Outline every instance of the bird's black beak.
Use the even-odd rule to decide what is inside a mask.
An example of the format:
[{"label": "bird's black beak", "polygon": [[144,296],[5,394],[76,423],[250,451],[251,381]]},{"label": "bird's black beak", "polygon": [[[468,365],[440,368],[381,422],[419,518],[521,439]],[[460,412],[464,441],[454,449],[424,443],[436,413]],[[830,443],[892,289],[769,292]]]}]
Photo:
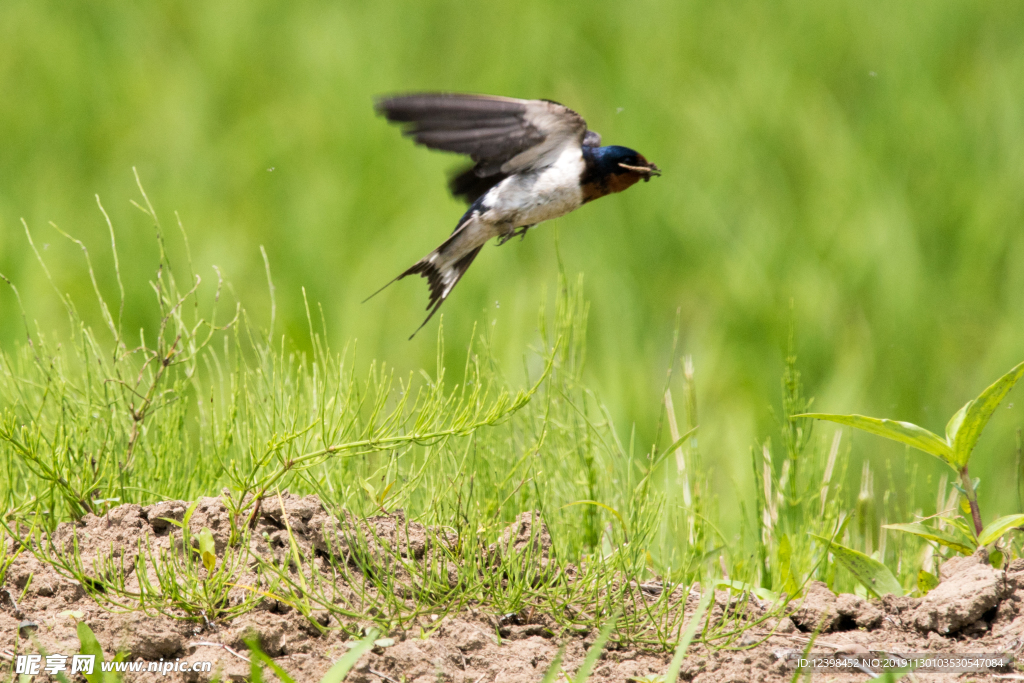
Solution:
[{"label": "bird's black beak", "polygon": [[643,180],[646,182],[653,176],[660,176],[661,172],[658,166],[653,163],[647,162],[648,166],[634,166],[621,163],[617,164],[621,167],[639,174],[643,176]]}]

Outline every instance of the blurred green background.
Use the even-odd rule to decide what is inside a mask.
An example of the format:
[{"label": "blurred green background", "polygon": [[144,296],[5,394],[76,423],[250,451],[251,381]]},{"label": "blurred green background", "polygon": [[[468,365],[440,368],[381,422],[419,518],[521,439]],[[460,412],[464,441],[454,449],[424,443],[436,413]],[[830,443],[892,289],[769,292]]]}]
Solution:
[{"label": "blurred green background", "polygon": [[[588,374],[625,432],[635,423],[641,443],[653,438],[678,310],[681,352],[692,354],[696,366],[703,458],[714,465],[724,511],[750,481],[749,447],[770,434],[791,319],[803,377],[817,409],[909,419],[937,431],[960,405],[1024,357],[1024,5],[1014,2],[698,2],[671,0],[571,3],[528,0],[454,3],[413,0],[390,2],[61,2],[5,0],[0,5],[0,270],[18,286],[29,312],[46,329],[60,327],[65,316],[27,243],[20,221],[24,216],[61,289],[71,292],[86,316],[97,316],[80,250],[47,224],[51,221],[88,244],[104,294],[117,297],[107,229],[93,196],[99,194],[114,223],[127,294],[126,329],[148,325],[156,248],[150,222],[133,207],[135,166],[168,231],[173,258],[184,258],[174,211],[188,232],[195,271],[210,282],[218,265],[252,315],[269,325],[268,291],[259,246],[265,246],[276,288],[278,326],[300,350],[308,341],[301,287],[322,307],[334,346],[356,339],[361,359],[378,358],[402,370],[433,365],[437,322],[409,342],[428,296],[422,280],[404,280],[364,305],[362,299],[441,242],[464,209],[446,194],[444,179],[459,159],[415,147],[373,114],[373,97],[397,91],[441,89],[555,99],[577,109],[608,143],[635,147],[665,170],[663,177],[590,205],[501,248],[487,247],[443,308],[448,358],[460,361],[474,325],[493,326],[495,347],[511,380],[520,381],[523,354],[536,339],[537,312],[556,284],[556,240],[567,273],[585,272],[590,309]],[[975,467],[990,515],[1017,511],[1017,491],[996,483],[1012,467],[1020,407],[1002,411],[982,440]],[[0,340],[7,346],[24,336],[13,296],[0,289]],[[855,455],[902,457],[874,438],[856,436]]]}]

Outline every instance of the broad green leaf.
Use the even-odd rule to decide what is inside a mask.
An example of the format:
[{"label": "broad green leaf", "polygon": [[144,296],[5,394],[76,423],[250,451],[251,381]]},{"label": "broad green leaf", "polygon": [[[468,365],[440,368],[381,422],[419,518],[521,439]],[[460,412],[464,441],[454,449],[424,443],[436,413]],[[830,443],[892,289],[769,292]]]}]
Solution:
[{"label": "broad green leaf", "polygon": [[849,426],[905,444],[937,457],[951,467],[959,471],[954,465],[952,448],[942,438],[930,431],[911,423],[856,415],[844,415],[810,413],[793,416],[825,420]]},{"label": "broad green leaf", "polygon": [[363,655],[372,648],[374,642],[380,633],[374,629],[370,629],[364,638],[358,642],[327,671],[319,683],[341,683]]},{"label": "broad green leaf", "polygon": [[101,669],[101,664],[104,660],[103,651],[93,631],[84,621],[79,621],[76,628],[78,638],[80,642],[80,654],[87,655],[91,655],[95,656],[93,674],[83,674],[88,683],[101,683],[104,679]]},{"label": "broad green leaf", "polygon": [[907,524],[891,524],[883,525],[884,528],[891,529],[913,534],[928,540],[934,541],[965,555],[969,555],[974,552],[975,548],[971,546],[969,541],[956,537],[945,532],[919,523],[909,523]]},{"label": "broad green leaf", "polygon": [[[103,674],[104,678],[103,679],[104,683],[122,683],[122,678],[120,673],[114,672],[107,672]],[[123,650],[119,650],[115,655],[112,662],[124,662],[129,654]]]},{"label": "broad green leaf", "polygon": [[968,410],[974,401],[970,401],[954,414],[947,424],[945,431],[947,444],[952,448],[955,442],[955,438],[963,422],[965,416]]},{"label": "broad green leaf", "polygon": [[687,624],[678,644],[673,657],[667,669],[663,679],[664,683],[677,683],[679,672],[687,650],[695,635],[696,631],[705,612],[714,597],[714,588],[709,588],[704,593],[695,611]]},{"label": "broad green leaf", "polygon": [[209,573],[213,573],[217,560],[215,550],[215,543],[212,532],[209,528],[203,527],[198,535],[200,555],[203,563]]},{"label": "broad green leaf", "polygon": [[887,567],[880,562],[860,552],[837,543],[828,538],[812,534],[808,534],[828,547],[828,551],[833,553],[837,561],[851,573],[875,598],[891,593],[898,596],[904,596],[903,588]]},{"label": "broad green leaf", "polygon": [[586,683],[594,666],[601,655],[615,625],[622,611],[616,611],[606,623],[599,633],[597,638],[588,650],[585,658],[578,670],[574,679],[575,683]]},{"label": "broad green leaf", "polygon": [[[959,518],[944,518],[946,522],[955,527],[965,538],[969,538],[973,542],[976,537],[976,533],[973,527],[973,524],[967,524],[963,518],[957,517]],[[965,515],[969,518],[971,514],[969,506],[965,505],[963,507]]]},{"label": "broad green leaf", "polygon": [[939,578],[923,569],[918,572],[917,579],[917,587],[920,593],[924,595],[939,585]]},{"label": "broad green leaf", "polygon": [[979,545],[987,545],[999,539],[1001,536],[1012,528],[1020,526],[1024,523],[1024,514],[1017,514],[1002,517],[985,526],[979,536]]},{"label": "broad green leaf", "polygon": [[965,406],[967,410],[962,423],[957,431],[953,447],[953,461],[958,470],[966,465],[983,429],[1002,400],[1024,374],[1024,363],[1023,361],[983,391],[976,399]]}]

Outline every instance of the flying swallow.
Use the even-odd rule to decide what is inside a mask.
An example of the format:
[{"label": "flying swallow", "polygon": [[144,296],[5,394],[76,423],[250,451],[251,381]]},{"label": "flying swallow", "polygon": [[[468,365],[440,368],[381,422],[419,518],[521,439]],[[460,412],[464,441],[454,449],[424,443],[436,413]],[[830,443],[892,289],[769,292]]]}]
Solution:
[{"label": "flying swallow", "polygon": [[660,174],[659,168],[634,150],[619,146],[601,146],[601,136],[588,128],[582,116],[557,102],[471,94],[423,93],[381,98],[375,107],[388,121],[403,124],[403,134],[428,148],[468,155],[474,164],[449,179],[450,193],[470,204],[451,235],[441,245],[390,282],[415,274],[427,279],[430,291],[427,317],[410,339],[429,321],[465,273],[485,243],[496,236],[500,245],[517,236],[525,237],[527,231],[540,222],[560,217],[595,199],[624,190],[638,182]]}]

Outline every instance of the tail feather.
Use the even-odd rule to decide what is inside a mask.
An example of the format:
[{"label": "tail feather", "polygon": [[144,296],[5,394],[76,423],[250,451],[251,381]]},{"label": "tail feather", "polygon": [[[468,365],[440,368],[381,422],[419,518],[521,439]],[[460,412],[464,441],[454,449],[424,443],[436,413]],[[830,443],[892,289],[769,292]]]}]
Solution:
[{"label": "tail feather", "polygon": [[472,207],[462,218],[453,233],[436,249],[365,299],[371,298],[394,282],[411,275],[419,275],[427,280],[430,292],[430,298],[427,306],[428,316],[410,337],[411,340],[433,316],[472,263],[486,241],[494,235],[481,227],[475,219],[479,216],[479,210]]},{"label": "tail feather", "polygon": [[417,274],[427,279],[430,292],[430,297],[427,307],[429,313],[425,319],[409,338],[411,340],[426,324],[433,316],[472,263],[483,246],[474,249],[455,262],[450,265],[439,268],[431,258],[436,252],[418,262],[396,278],[398,280],[410,275]]}]

